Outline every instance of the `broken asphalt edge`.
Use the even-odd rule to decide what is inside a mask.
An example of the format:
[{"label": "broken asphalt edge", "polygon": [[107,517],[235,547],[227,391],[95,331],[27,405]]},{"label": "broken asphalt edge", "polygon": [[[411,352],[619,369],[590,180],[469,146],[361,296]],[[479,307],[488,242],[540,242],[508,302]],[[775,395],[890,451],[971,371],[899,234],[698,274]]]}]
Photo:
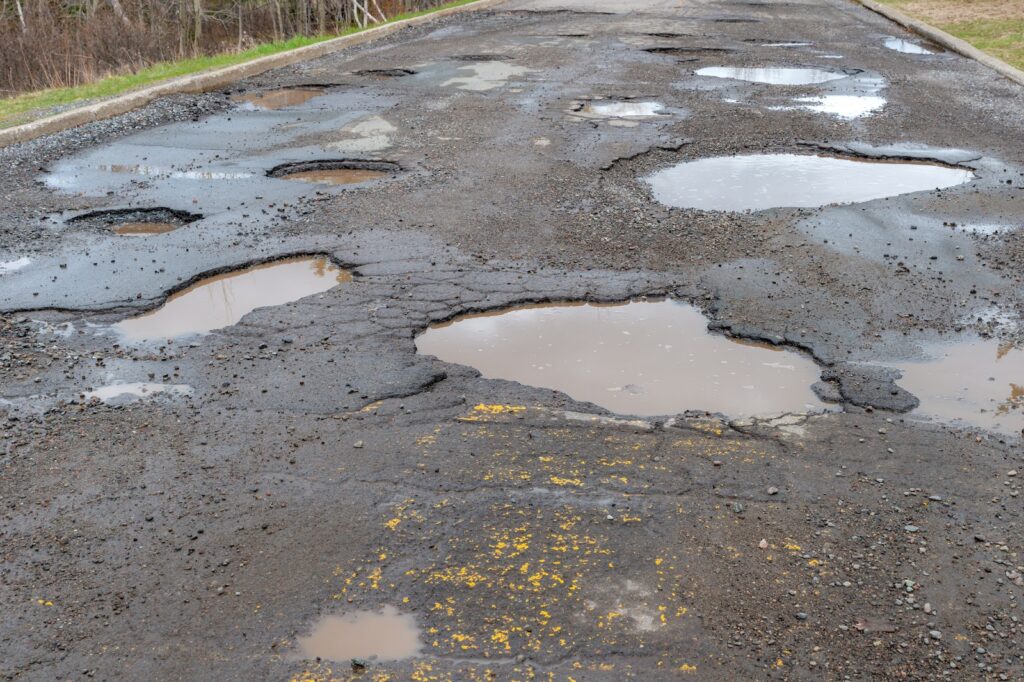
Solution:
[{"label": "broken asphalt edge", "polygon": [[999,59],[981,51],[967,42],[926,23],[911,17],[893,8],[881,4],[875,0],[853,0],[862,6],[930,40],[949,50],[976,61],[1020,85],[1024,85],[1024,71],[1016,68]]},{"label": "broken asphalt edge", "polygon": [[461,6],[439,10],[423,15],[386,24],[357,33],[332,39],[227,67],[180,77],[93,104],[76,108],[10,128],[0,130],[0,148],[123,114],[141,107],[160,97],[174,94],[206,92],[274,69],[317,58],[390,35],[405,28],[422,24],[459,13],[487,9],[506,0],[478,0]]}]

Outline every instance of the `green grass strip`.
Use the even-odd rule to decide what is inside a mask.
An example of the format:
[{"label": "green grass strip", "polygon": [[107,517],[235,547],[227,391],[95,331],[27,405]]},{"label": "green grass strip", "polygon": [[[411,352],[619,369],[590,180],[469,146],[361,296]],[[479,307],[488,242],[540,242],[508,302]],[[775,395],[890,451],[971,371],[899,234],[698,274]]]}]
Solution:
[{"label": "green grass strip", "polygon": [[[145,86],[169,79],[233,65],[363,31],[381,25],[377,24],[363,29],[353,26],[339,33],[319,36],[297,36],[287,40],[265,43],[243,51],[187,59],[178,61],[157,63],[130,74],[111,76],[89,84],[79,86],[38,91],[0,100],[0,128],[16,125],[31,119],[34,112],[68,105],[81,101],[106,99]],[[468,4],[476,0],[454,0],[436,8],[400,14],[388,19],[389,23],[425,15],[441,10]]]}]

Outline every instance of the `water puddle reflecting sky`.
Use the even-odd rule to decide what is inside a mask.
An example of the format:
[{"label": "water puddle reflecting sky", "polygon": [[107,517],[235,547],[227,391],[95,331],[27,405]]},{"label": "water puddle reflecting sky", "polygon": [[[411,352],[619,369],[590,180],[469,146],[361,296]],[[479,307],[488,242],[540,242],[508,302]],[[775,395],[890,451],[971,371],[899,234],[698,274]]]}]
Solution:
[{"label": "water puddle reflecting sky", "polygon": [[114,329],[127,340],[165,339],[204,333],[233,325],[249,312],[261,307],[280,305],[331,289],[340,283],[350,281],[352,274],[337,267],[325,257],[299,257],[246,268],[205,279],[173,295],[158,309],[115,324]]},{"label": "water puddle reflecting sky", "polygon": [[1020,434],[1024,426],[1024,348],[994,339],[977,339],[953,344],[934,344],[926,347],[927,360],[898,364],[903,376],[897,383],[920,399],[921,403],[918,413],[944,421],[959,422],[1003,433]]},{"label": "water puddle reflecting sky", "polygon": [[340,616],[332,615],[322,617],[315,625],[310,635],[296,638],[303,659],[320,659],[333,662],[347,663],[354,659],[382,661],[395,661],[415,657],[421,650],[420,631],[412,614],[401,614],[393,607],[388,606],[378,612],[364,611]]},{"label": "water puddle reflecting sky", "polygon": [[813,85],[848,78],[848,74],[824,69],[780,67],[765,68],[706,67],[696,70],[696,74],[702,76],[745,81],[764,84],[793,86],[800,85]]},{"label": "water puddle reflecting sky", "polygon": [[509,379],[529,385],[562,391],[575,399],[593,403],[619,414],[646,416],[678,414],[687,410],[705,410],[735,417],[764,416],[824,408],[811,389],[821,374],[814,361],[798,353],[709,333],[705,316],[694,306],[667,300],[610,304],[558,304],[525,306],[498,312],[466,316],[428,329],[416,339],[418,352],[476,368],[487,378]]},{"label": "water puddle reflecting sky", "polygon": [[949,187],[969,182],[974,176],[970,170],[923,163],[865,161],[813,155],[767,154],[708,158],[682,163],[646,177],[657,200],[667,206],[714,211],[744,211],[783,207],[809,207],[862,202],[909,193]]}]

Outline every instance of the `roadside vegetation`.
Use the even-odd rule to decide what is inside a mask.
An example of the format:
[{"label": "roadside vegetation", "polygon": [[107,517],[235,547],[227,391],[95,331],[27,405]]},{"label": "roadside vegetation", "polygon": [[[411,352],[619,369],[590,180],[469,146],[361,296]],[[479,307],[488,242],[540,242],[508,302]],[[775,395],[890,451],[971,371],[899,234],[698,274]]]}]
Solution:
[{"label": "roadside vegetation", "polygon": [[1018,68],[1024,69],[1024,0],[883,0],[881,1],[968,42],[980,49]]},{"label": "roadside vegetation", "polygon": [[[239,63],[364,30],[365,14],[357,12],[351,0],[0,0],[0,128],[29,120],[37,111],[52,110],[81,101],[101,99],[166,79]],[[473,0],[368,0],[373,16],[391,22],[467,3]]]}]

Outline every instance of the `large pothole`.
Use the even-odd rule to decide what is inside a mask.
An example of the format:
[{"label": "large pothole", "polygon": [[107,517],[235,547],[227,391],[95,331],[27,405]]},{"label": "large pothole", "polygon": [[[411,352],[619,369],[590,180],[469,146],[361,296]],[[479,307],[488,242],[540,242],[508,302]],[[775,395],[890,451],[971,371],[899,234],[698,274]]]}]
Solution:
[{"label": "large pothole", "polygon": [[296,87],[292,88],[285,88],[253,93],[246,93],[232,97],[232,100],[255,109],[268,110],[276,110],[300,105],[314,98],[325,94],[325,89],[317,87]]},{"label": "large pothole", "polygon": [[920,162],[848,159],[828,156],[785,154],[767,154],[708,158],[684,162],[645,177],[658,201],[671,207],[734,212],[782,207],[815,207],[862,202],[916,192],[941,189],[969,182],[975,177],[970,169]]},{"label": "large pothole", "polygon": [[268,177],[301,181],[320,184],[341,185],[357,184],[392,176],[401,171],[401,167],[396,163],[380,160],[340,159],[328,159],[284,164],[274,167],[267,173]]},{"label": "large pothole", "polygon": [[812,68],[786,67],[754,68],[728,67],[719,66],[702,68],[695,71],[696,75],[716,78],[738,80],[763,84],[792,86],[813,85],[846,78],[851,75],[843,72]]},{"label": "large pothole", "polygon": [[590,402],[620,414],[646,416],[677,414],[694,409],[736,417],[770,416],[790,412],[806,412],[825,408],[810,387],[819,380],[820,370],[814,361],[799,353],[760,343],[737,340],[708,332],[707,320],[696,307],[669,300],[612,304],[568,303],[523,306],[495,312],[469,315],[431,327],[416,339],[417,352],[449,362],[473,366],[487,378],[512,380],[528,385],[562,391],[577,400]]},{"label": "large pothole", "polygon": [[1024,429],[1024,348],[994,339],[972,339],[958,343],[929,345],[925,350],[928,359],[896,365],[903,374],[897,383],[920,399],[919,413],[942,421],[966,424],[994,431],[1020,435]]},{"label": "large pothole", "polygon": [[131,208],[96,211],[73,217],[66,222],[78,226],[96,227],[110,230],[117,234],[127,236],[145,236],[169,232],[187,224],[200,220],[203,216],[195,213],[162,207],[153,208]]},{"label": "large pothole", "polygon": [[323,660],[339,663],[351,663],[354,669],[358,669],[361,661],[396,661],[413,657],[420,653],[422,646],[419,628],[412,614],[404,614],[389,606],[377,612],[362,611],[340,616],[330,615],[322,617],[315,625],[310,635],[297,637],[297,642],[300,652],[297,658]]},{"label": "large pothole", "polygon": [[131,341],[167,339],[205,333],[235,324],[244,316],[257,308],[284,304],[326,291],[341,283],[351,281],[351,273],[335,265],[325,256],[303,256],[252,266],[206,278],[170,296],[164,304],[157,309],[118,323],[113,328],[124,338]]}]

